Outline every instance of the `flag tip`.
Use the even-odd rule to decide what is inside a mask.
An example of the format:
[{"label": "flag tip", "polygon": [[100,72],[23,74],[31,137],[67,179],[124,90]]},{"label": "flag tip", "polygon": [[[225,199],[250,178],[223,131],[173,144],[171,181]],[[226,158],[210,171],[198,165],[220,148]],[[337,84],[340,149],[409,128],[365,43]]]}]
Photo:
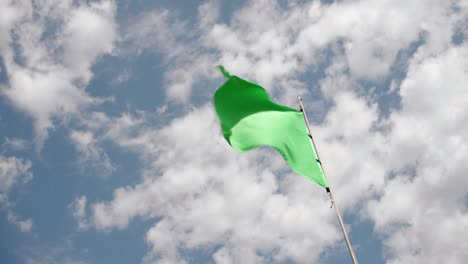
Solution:
[{"label": "flag tip", "polygon": [[226,78],[230,78],[231,76],[231,74],[227,71],[225,69],[222,65],[219,65],[217,66],[218,68],[221,72]]}]

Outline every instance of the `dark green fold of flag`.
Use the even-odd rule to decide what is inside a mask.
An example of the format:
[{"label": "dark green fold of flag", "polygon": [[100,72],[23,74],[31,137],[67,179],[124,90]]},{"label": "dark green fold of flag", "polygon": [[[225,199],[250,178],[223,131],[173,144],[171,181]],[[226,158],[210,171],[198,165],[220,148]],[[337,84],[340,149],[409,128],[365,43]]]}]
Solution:
[{"label": "dark green fold of flag", "polygon": [[324,175],[312,142],[309,137],[302,113],[294,109],[274,103],[263,88],[256,84],[230,74],[221,67],[219,68],[228,79],[214,94],[214,106],[221,124],[224,137],[233,148],[240,152],[245,151],[261,146],[269,146],[275,148],[283,157],[293,171],[315,182],[324,187],[329,187]]}]

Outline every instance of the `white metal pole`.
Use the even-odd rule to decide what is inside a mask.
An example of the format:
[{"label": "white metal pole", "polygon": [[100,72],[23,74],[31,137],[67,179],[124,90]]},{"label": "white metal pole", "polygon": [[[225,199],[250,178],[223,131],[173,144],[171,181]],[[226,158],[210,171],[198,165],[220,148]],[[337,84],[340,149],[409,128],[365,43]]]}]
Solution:
[{"label": "white metal pole", "polygon": [[[358,264],[358,262],[353,250],[353,249],[348,236],[339,210],[334,199],[333,193],[332,193],[330,188],[329,187],[325,189],[329,195],[331,202],[331,206],[333,207],[334,206],[342,232],[344,236],[350,255],[354,264]],[[300,110],[303,114],[304,118],[307,128],[308,132],[313,144],[313,146],[317,155],[318,161],[320,164],[322,168],[325,178],[327,178],[325,172],[323,165],[322,165],[320,157],[313,138],[308,120],[307,115],[305,111],[303,106],[301,97],[299,95],[298,98],[298,103],[299,101]]]}]

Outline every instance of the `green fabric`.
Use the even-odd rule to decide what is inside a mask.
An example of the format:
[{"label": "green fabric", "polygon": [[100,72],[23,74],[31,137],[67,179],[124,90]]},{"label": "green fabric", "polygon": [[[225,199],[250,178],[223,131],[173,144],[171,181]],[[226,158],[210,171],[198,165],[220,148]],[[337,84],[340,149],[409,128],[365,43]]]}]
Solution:
[{"label": "green fabric", "polygon": [[324,187],[329,187],[320,165],[317,161],[317,156],[308,134],[302,112],[272,102],[265,90],[260,86],[230,74],[221,67],[219,68],[228,79],[214,94],[214,106],[221,124],[224,137],[233,148],[241,152],[260,146],[270,146],[279,151],[293,171],[315,182]]}]

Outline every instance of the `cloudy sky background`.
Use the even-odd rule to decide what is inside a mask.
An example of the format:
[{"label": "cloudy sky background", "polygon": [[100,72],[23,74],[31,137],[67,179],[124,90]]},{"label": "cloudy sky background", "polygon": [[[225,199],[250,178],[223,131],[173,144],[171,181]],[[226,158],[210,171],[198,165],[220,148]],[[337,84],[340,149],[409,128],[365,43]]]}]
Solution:
[{"label": "cloudy sky background", "polygon": [[262,0],[240,1],[165,1],[0,0],[0,263],[54,263],[80,264],[89,263],[347,263],[349,256],[325,191],[319,186],[291,172],[278,153],[266,147],[240,154],[229,147],[222,137],[211,103],[212,94],[225,80],[215,67],[221,63],[232,73],[254,81],[265,87],[277,102],[297,109],[296,96],[303,96],[316,142],[360,263],[414,264],[419,263],[465,263],[468,258],[468,176],[468,0],[414,0],[272,1]]}]

